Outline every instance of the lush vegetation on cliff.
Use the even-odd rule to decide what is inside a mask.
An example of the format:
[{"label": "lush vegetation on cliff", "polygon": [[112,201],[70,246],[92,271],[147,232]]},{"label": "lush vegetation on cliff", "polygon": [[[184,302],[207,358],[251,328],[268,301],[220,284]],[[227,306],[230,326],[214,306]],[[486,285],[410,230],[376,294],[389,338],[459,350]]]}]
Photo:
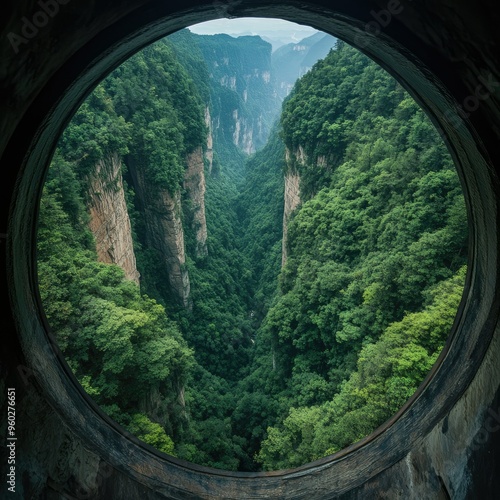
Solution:
[{"label": "lush vegetation on cliff", "polygon": [[[39,289],[46,316],[70,367],[88,394],[119,423],[127,427],[145,441],[168,453],[174,452],[171,436],[175,435],[182,424],[183,412],[177,397],[179,387],[183,387],[194,363],[193,353],[182,336],[177,325],[166,317],[164,308],[154,300],[142,294],[136,284],[124,278],[124,273],[119,267],[98,262],[93,245],[93,237],[86,224],[88,218],[80,191],[82,186],[75,174],[75,164],[67,162],[56,153],[45,185],[40,207],[40,219],[38,231],[38,265]],[[158,394],[162,406],[148,415],[142,410],[151,394]]]},{"label": "lush vegetation on cliff", "polygon": [[289,256],[281,275],[279,299],[268,314],[266,327],[280,344],[292,352],[291,371],[321,373],[334,393],[353,370],[361,347],[377,340],[388,326],[406,315],[423,309],[428,299],[428,291],[438,283],[453,276],[465,263],[466,226],[463,198],[457,176],[449,156],[437,133],[423,113],[394,80],[359,53],[340,42],[337,49],[300,80],[284,108],[282,117],[284,142],[289,151],[288,173],[295,172],[299,174],[302,204],[289,225],[287,244]]},{"label": "lush vegetation on cliff", "polygon": [[[362,438],[394,414],[417,389],[440,353],[455,316],[465,277],[466,251],[466,217],[460,185],[450,157],[430,121],[397,82],[367,58],[342,42],[297,82],[264,146],[249,157],[237,140],[235,116],[254,117],[258,128],[258,103],[268,103],[270,47],[260,39],[192,36],[185,30],[142,51],[114,71],[86,100],[61,138],[50,169],[41,202],[38,241],[39,289],[47,318],[68,363],[83,387],[117,422],[162,451],[204,465],[233,470],[269,470],[296,466],[337,451]],[[94,235],[89,229],[89,187],[96,163],[112,153],[120,156],[141,286],[127,280],[119,266],[98,262]],[[184,306],[176,300],[159,248],[149,246],[145,191],[155,199],[168,194],[182,200],[168,216],[180,221],[187,257],[182,269],[190,278],[189,302]],[[196,254],[196,234],[184,179],[188,155],[198,149],[205,151],[206,192],[207,254]],[[284,176],[299,177],[300,202],[288,221],[286,261],[282,267]],[[206,116],[211,116],[213,162],[208,160]],[[245,88],[252,64],[261,78]],[[257,47],[251,62],[237,59]]]}]

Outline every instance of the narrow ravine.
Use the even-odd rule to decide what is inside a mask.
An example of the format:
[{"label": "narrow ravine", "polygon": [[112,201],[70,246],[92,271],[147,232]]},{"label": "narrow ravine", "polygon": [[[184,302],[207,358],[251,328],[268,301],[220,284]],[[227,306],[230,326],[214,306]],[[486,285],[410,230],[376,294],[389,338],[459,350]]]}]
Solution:
[{"label": "narrow ravine", "polygon": [[161,451],[201,465],[240,471],[274,470],[298,466],[337,451],[366,436],[396,412],[415,391],[433,365],[448,335],[462,292],[466,261],[467,226],[462,192],[452,160],[432,124],[403,88],[372,61],[342,42],[304,73],[284,100],[283,60],[326,40],[318,35],[273,54],[271,44],[256,36],[194,35],[184,30],[135,54],[98,86],[76,114],[60,139],[41,200],[38,240],[39,289],[47,318],[68,362],[85,391],[118,423]]}]

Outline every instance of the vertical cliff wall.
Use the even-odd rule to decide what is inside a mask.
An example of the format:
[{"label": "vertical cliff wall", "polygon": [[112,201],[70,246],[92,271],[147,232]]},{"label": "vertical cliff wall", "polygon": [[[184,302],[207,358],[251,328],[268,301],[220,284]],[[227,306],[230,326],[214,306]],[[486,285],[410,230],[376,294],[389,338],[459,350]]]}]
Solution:
[{"label": "vertical cliff wall", "polygon": [[136,258],[134,253],[131,226],[130,220],[125,199],[121,168],[121,157],[117,154],[113,154],[98,161],[88,180],[89,184],[89,196],[90,228],[95,238],[97,255],[100,262],[115,264],[121,267],[124,271],[127,279],[134,281],[139,285],[139,275],[136,265]]},{"label": "vertical cliff wall", "polygon": [[239,109],[234,109],[232,114],[233,122],[232,128],[233,132],[232,139],[233,137],[233,144],[246,153],[249,154],[253,153],[255,149],[253,138],[253,127],[249,125],[248,120],[240,115]]},{"label": "vertical cliff wall", "polygon": [[302,183],[302,193],[301,190],[301,178],[300,173],[311,169],[318,171],[322,169],[330,172],[332,162],[333,164],[336,158],[328,158],[324,155],[319,155],[313,158],[307,156],[303,146],[300,145],[292,151],[287,146],[285,149],[285,160],[286,164],[285,173],[284,204],[283,227],[282,254],[282,267],[285,263],[287,258],[287,241],[288,223],[293,212],[304,199],[308,199],[312,196],[322,187],[321,184],[315,185]]},{"label": "vertical cliff wall", "polygon": [[204,169],[204,158],[201,146],[187,156],[187,167],[184,178],[184,187],[187,193],[192,209],[192,227],[195,233],[196,245],[196,257],[207,255],[207,228],[205,212],[205,195],[206,187]]},{"label": "vertical cliff wall", "polygon": [[207,105],[205,108],[205,124],[207,128],[207,135],[205,157],[208,162],[208,173],[211,174],[213,165],[213,158],[214,154],[213,149],[212,120],[209,106]]},{"label": "vertical cliff wall", "polygon": [[180,189],[173,194],[166,190],[151,186],[147,183],[143,169],[132,161],[129,161],[129,168],[140,205],[145,228],[146,245],[158,251],[167,270],[170,288],[174,296],[185,307],[189,307],[190,284],[189,275],[185,265],[186,257],[185,252],[184,233],[181,216],[182,212]]},{"label": "vertical cliff wall", "polygon": [[295,173],[289,173],[285,175],[284,209],[283,220],[282,260],[282,266],[285,265],[287,257],[287,239],[288,223],[292,213],[300,203],[300,176]]},{"label": "vertical cliff wall", "polygon": [[[282,266],[285,265],[287,258],[287,241],[288,223],[293,212],[301,202],[300,193],[300,175],[296,172],[288,168],[285,175],[284,196],[283,229],[282,250]],[[287,148],[286,153],[286,160],[288,164],[290,164],[291,158],[291,154]]]},{"label": "vertical cliff wall", "polygon": [[279,114],[281,103],[276,92],[271,70],[271,45],[257,36],[247,36],[233,37],[219,33],[218,35],[194,35],[207,66],[212,86],[213,124],[218,137],[224,137],[225,141],[231,142],[241,150],[249,154],[263,147],[267,141],[272,125]]}]

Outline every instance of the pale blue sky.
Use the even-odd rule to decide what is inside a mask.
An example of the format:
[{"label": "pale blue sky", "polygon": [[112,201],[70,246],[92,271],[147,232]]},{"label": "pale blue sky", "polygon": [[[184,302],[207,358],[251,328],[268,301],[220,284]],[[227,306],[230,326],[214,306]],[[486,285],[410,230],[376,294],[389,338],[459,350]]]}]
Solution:
[{"label": "pale blue sky", "polygon": [[211,34],[224,33],[237,35],[243,33],[251,32],[255,34],[259,34],[263,33],[267,35],[271,32],[274,32],[278,35],[286,34],[292,37],[294,33],[301,33],[298,37],[297,41],[307,36],[314,34],[317,30],[308,26],[305,26],[279,19],[259,18],[238,18],[236,19],[219,19],[194,25],[188,28],[193,32],[199,34]]}]

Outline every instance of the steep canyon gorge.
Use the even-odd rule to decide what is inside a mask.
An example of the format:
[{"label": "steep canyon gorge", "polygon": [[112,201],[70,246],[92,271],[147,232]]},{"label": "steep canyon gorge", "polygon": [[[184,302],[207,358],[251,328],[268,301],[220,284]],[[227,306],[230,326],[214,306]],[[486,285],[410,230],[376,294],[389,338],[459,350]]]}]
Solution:
[{"label": "steep canyon gorge", "polygon": [[[372,62],[347,45],[321,33],[275,50],[259,36],[196,35],[184,29],[136,54],[101,83],[64,131],[45,189],[39,238],[41,295],[46,315],[81,385],[114,420],[160,451],[203,465],[232,470],[272,470],[297,466],[337,451],[364,437],[393,415],[418,388],[444,345],[463,287],[467,239],[463,196],[451,159],[431,123],[402,87]],[[62,291],[54,298],[49,289],[56,284]],[[50,235],[56,220],[60,230]]]}]

